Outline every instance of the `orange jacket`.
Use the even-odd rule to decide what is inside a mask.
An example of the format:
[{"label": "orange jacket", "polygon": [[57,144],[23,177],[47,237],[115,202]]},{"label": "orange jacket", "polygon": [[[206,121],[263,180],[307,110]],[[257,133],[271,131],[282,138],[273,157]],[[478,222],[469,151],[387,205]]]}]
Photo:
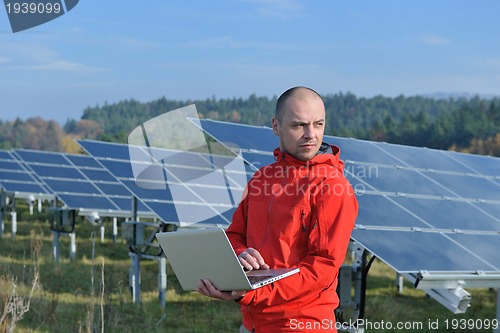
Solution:
[{"label": "orange jacket", "polygon": [[227,230],[227,234],[237,255],[249,247],[257,249],[271,268],[299,267],[301,272],[256,290],[248,291],[240,301],[244,327],[257,333],[296,332],[336,332],[334,311],[339,302],[336,292],[338,272],[344,260],[357,213],[358,205],[351,186],[343,175],[344,164],[339,159],[340,149],[334,146],[329,146],[333,153],[319,154],[309,161],[300,161],[278,149],[274,151],[276,162],[259,170],[247,184],[246,194],[234,214],[232,223]]}]

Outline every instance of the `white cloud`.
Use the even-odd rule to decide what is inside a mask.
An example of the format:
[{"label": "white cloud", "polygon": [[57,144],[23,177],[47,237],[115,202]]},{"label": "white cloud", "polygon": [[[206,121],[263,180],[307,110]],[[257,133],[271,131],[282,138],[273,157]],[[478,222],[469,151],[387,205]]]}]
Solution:
[{"label": "white cloud", "polygon": [[237,48],[241,48],[246,47],[244,43],[236,41],[230,37],[214,37],[216,38],[211,38],[203,40],[193,41],[188,42],[182,45],[187,48],[206,49],[212,49],[233,48],[231,49]]},{"label": "white cloud", "polygon": [[497,69],[500,69],[500,58],[487,58],[480,61],[479,64],[483,64],[485,66]]},{"label": "white cloud", "polygon": [[437,46],[446,45],[451,44],[451,41],[445,37],[433,34],[425,34],[427,35],[422,35],[418,37],[419,42],[420,42],[426,45]]},{"label": "white cloud", "polygon": [[74,61],[65,59],[58,53],[52,49],[44,45],[32,43],[14,43],[6,45],[5,52],[5,56],[0,57],[0,71],[14,71],[18,70],[29,71],[52,71],[78,73],[87,73],[105,71],[106,69],[91,66]]},{"label": "white cloud", "polygon": [[31,66],[25,66],[22,69],[28,70],[47,71],[72,72],[75,73],[86,73],[93,72],[106,71],[105,69],[88,66],[78,63],[68,61],[64,60],[57,60],[43,64]]},{"label": "white cloud", "polygon": [[149,41],[144,39],[132,38],[123,38],[118,40],[119,43],[120,41],[123,45],[134,48],[138,48],[142,49],[149,48],[156,48],[161,46],[161,44],[157,42]]},{"label": "white cloud", "polygon": [[266,18],[275,19],[290,20],[299,17],[303,15],[303,8],[297,0],[243,0],[257,5],[257,13],[261,16]]}]

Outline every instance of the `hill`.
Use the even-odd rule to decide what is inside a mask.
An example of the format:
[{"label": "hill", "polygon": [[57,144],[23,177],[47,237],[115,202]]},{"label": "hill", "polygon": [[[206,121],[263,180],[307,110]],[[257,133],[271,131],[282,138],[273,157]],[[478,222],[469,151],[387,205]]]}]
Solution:
[{"label": "hill", "polygon": [[[461,97],[444,99],[419,96],[408,97],[400,96],[393,98],[378,96],[370,98],[359,98],[350,93],[340,93],[323,96],[327,114],[327,134],[331,135],[441,149],[451,149],[474,153],[500,156],[500,98]],[[126,143],[128,133],[139,124],[166,112],[191,104],[195,104],[200,117],[260,126],[265,124],[270,127],[277,96],[271,98],[251,95],[247,98],[191,100],[171,100],[164,97],[150,102],[142,103],[135,100],[125,100],[117,103],[85,108],[80,120],[69,119],[62,129],[55,121],[46,121],[40,118],[31,118],[25,121],[18,119],[11,122],[0,122],[0,148],[27,148],[71,152],[79,149],[73,142],[74,137]]]}]

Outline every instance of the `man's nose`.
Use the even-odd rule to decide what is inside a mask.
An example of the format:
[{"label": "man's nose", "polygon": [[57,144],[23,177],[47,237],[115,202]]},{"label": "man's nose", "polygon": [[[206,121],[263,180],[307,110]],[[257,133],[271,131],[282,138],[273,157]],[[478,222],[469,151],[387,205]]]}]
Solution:
[{"label": "man's nose", "polygon": [[304,137],[307,139],[311,139],[315,138],[316,134],[312,125],[308,125],[304,126]]}]

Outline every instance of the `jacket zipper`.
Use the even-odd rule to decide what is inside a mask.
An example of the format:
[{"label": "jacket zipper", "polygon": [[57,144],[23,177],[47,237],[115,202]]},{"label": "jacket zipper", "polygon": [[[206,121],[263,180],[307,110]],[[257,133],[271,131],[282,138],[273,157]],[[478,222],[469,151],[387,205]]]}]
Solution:
[{"label": "jacket zipper", "polygon": [[[267,218],[267,223],[266,232],[264,237],[260,245],[259,250],[262,248],[268,236],[270,229],[270,222],[271,210],[274,200],[276,196],[273,193],[268,207]],[[288,176],[286,166],[285,168],[284,163],[282,163],[284,171],[284,176],[281,183],[281,190],[285,184],[286,180]],[[283,162],[284,158],[284,153],[283,153],[281,161]]]},{"label": "jacket zipper", "polygon": [[301,210],[300,215],[300,225],[301,235],[299,236],[300,242],[298,247],[297,248],[297,254],[296,252],[297,258],[297,264],[301,259],[301,251],[304,246],[304,242],[305,244],[303,233],[307,232],[307,228],[305,224],[305,214],[304,210]]},{"label": "jacket zipper", "polygon": [[305,223],[305,214],[303,210],[301,210],[301,227],[303,232],[306,232],[307,230]]}]

